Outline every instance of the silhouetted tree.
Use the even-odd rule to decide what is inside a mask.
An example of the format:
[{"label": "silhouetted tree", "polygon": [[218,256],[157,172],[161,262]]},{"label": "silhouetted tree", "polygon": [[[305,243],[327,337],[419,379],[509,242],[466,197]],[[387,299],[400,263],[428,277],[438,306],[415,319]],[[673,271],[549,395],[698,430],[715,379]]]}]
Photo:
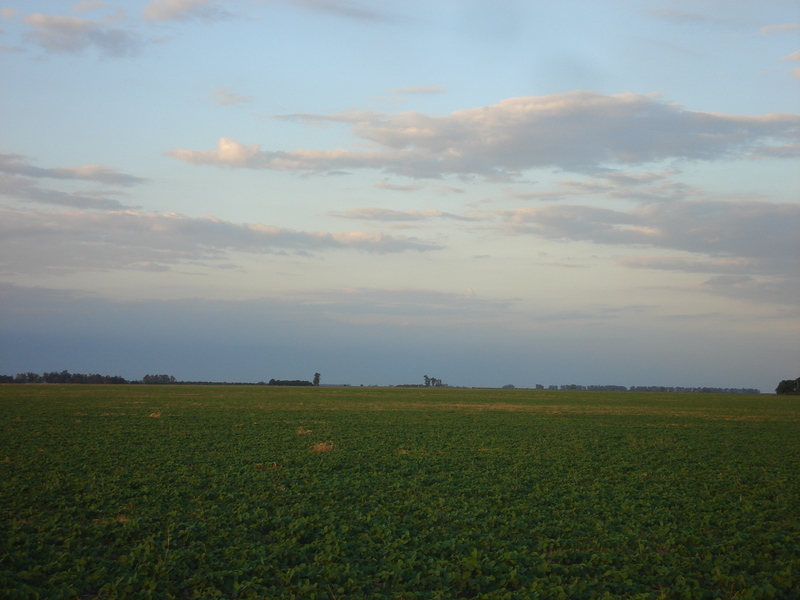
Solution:
[{"label": "silhouetted tree", "polygon": [[25,373],[20,373],[15,376],[14,383],[42,383],[44,380],[39,374],[31,372]]},{"label": "silhouetted tree", "polygon": [[320,373],[315,373],[314,375],[313,382],[313,386],[319,386],[321,377]]},{"label": "silhouetted tree", "polygon": [[281,380],[271,379],[267,385],[274,386],[312,386],[314,385],[312,381],[298,380]]},{"label": "silhouetted tree", "polygon": [[779,383],[776,389],[776,394],[800,394],[800,378],[793,380],[784,380]]},{"label": "silhouetted tree", "polygon": [[142,380],[143,383],[148,384],[167,384],[176,382],[176,377],[165,374],[160,374],[154,375],[146,374]]}]

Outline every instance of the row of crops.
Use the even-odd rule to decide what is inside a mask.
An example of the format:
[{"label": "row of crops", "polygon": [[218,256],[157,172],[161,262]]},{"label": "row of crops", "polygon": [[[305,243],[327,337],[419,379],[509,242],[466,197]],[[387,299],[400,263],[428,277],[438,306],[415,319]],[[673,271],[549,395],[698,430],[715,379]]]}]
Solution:
[{"label": "row of crops", "polygon": [[132,598],[429,599],[627,598],[748,599],[800,597],[800,405],[790,397],[744,396],[432,389],[152,387],[70,386],[0,386],[0,598]]}]

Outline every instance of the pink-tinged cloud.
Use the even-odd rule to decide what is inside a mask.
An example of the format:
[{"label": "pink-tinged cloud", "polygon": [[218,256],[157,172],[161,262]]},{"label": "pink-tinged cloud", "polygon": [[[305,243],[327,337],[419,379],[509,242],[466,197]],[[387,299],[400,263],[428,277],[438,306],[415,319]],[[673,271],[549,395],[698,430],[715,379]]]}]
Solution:
[{"label": "pink-tinged cloud", "polygon": [[72,180],[82,180],[114,185],[130,186],[146,182],[146,179],[127,174],[110,167],[98,164],[90,164],[79,166],[48,168],[44,168],[33,166],[26,156],[15,154],[0,154],[0,171],[7,174],[34,178],[46,178]]},{"label": "pink-tinged cloud", "polygon": [[415,178],[437,178],[446,175],[481,176],[487,179],[507,179],[517,177],[525,170],[540,168],[558,168],[575,172],[592,171],[608,166],[640,165],[670,159],[707,160],[742,157],[761,149],[794,141],[800,133],[800,114],[775,114],[749,116],[691,111],[649,95],[627,93],[612,95],[578,91],[569,93],[507,99],[490,106],[460,110],[445,116],[433,116],[415,112],[393,114],[357,112],[328,115],[299,114],[282,117],[303,122],[336,122],[350,124],[354,138],[371,142],[372,148],[365,150],[332,149],[264,150],[257,144],[248,145],[229,138],[220,138],[217,148],[210,150],[176,149],[167,154],[191,164],[320,173],[339,170],[372,169]]},{"label": "pink-tinged cloud", "polygon": [[795,31],[800,29],[800,24],[782,24],[780,25],[774,25],[762,27],[758,32],[764,35],[768,35],[778,33],[785,33]]},{"label": "pink-tinged cloud", "polygon": [[228,90],[227,87],[221,87],[212,91],[211,96],[214,103],[221,106],[228,106],[241,103],[250,100],[253,96],[244,95],[235,93]]},{"label": "pink-tinged cloud", "polygon": [[26,36],[49,52],[75,54],[93,46],[103,55],[113,57],[122,57],[135,55],[139,52],[142,42],[138,35],[130,31],[112,27],[102,22],[77,17],[57,16],[34,13],[25,17],[24,22],[32,28]]},{"label": "pink-tinged cloud", "polygon": [[446,212],[435,210],[422,210],[400,211],[374,207],[360,207],[341,212],[332,212],[331,215],[336,217],[357,220],[381,221],[386,222],[419,222],[438,218],[462,221],[470,221],[474,220],[473,218]]},{"label": "pink-tinged cloud", "polygon": [[376,232],[355,231],[336,233],[298,231],[264,224],[234,223],[211,217],[195,218],[173,213],[164,214],[122,210],[103,212],[68,210],[52,212],[0,210],[0,273],[125,269],[142,269],[149,270],[200,261],[227,265],[229,252],[260,254],[292,254],[305,255],[337,250],[354,250],[374,254],[437,250],[442,247],[415,239]]},{"label": "pink-tinged cloud", "polygon": [[228,14],[222,7],[224,0],[152,0],[143,10],[144,15],[147,20],[156,21],[188,20],[197,18],[207,20],[223,18]]},{"label": "pink-tinged cloud", "polygon": [[720,264],[746,266],[761,274],[778,275],[793,279],[800,273],[800,255],[796,233],[800,228],[800,205],[749,200],[736,201],[690,201],[644,204],[626,211],[575,205],[551,205],[495,212],[513,232],[534,234],[553,239],[668,249],[711,257]]}]

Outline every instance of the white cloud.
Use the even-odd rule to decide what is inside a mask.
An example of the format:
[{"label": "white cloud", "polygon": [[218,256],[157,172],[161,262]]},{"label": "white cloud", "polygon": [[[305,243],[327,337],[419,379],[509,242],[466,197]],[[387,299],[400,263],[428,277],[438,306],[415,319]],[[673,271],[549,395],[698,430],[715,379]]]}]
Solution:
[{"label": "white cloud", "polygon": [[696,198],[703,195],[702,191],[684,184],[670,180],[670,176],[676,174],[676,170],[656,173],[650,172],[639,173],[617,172],[601,172],[592,179],[586,180],[557,180],[555,189],[538,192],[508,192],[508,198],[523,200],[558,201],[573,197],[584,197],[595,195],[609,199],[643,202],[656,202],[681,200],[689,197]]},{"label": "white cloud", "polygon": [[117,200],[108,197],[108,193],[88,192],[75,193],[43,188],[30,179],[21,177],[0,175],[0,195],[9,197],[19,201],[70,207],[83,209],[106,210],[115,210],[128,208]]},{"label": "white cloud", "polygon": [[[146,19],[152,21],[174,21],[194,19],[213,20],[229,17],[230,13],[224,9],[223,5],[231,2],[231,0],[152,0],[144,9],[143,13]],[[394,20],[387,14],[344,0],[283,0],[283,2],[308,10],[361,21],[373,22]]]},{"label": "white cloud", "polygon": [[702,13],[691,11],[684,11],[672,9],[652,9],[648,12],[657,18],[673,22],[679,24],[696,24],[721,23],[725,22],[717,17]]},{"label": "white cloud", "polygon": [[238,94],[229,91],[227,87],[221,87],[212,91],[211,96],[215,104],[223,106],[227,106],[245,102],[251,99],[252,96]]},{"label": "white cloud", "polygon": [[342,212],[335,212],[329,213],[333,216],[348,219],[393,222],[404,222],[423,221],[435,218],[440,218],[464,221],[470,221],[474,219],[468,217],[435,210],[429,210],[419,211],[415,210],[407,211],[401,211],[372,207],[361,207],[352,209]]},{"label": "white cloud", "polygon": [[552,167],[573,171],[595,171],[606,166],[637,165],[669,159],[711,160],[748,155],[751,151],[796,138],[800,132],[800,114],[748,116],[691,111],[649,95],[627,93],[612,95],[578,91],[547,96],[510,98],[490,106],[461,110],[446,116],[432,116],[416,112],[393,114],[358,112],[324,115],[297,114],[286,117],[305,122],[337,122],[350,124],[354,137],[373,143],[373,149],[355,151],[307,149],[288,151],[269,151],[228,138],[221,138],[216,149],[204,151],[180,149],[167,153],[188,163],[319,173],[338,170],[368,168],[411,177],[434,178],[449,174],[482,176],[488,179],[509,179],[528,169]]},{"label": "white cloud", "polygon": [[0,11],[0,18],[7,19],[12,19],[17,15],[18,11],[15,9],[6,8],[2,8]]},{"label": "white cloud", "polygon": [[153,21],[187,20],[197,18],[207,20],[213,20],[226,17],[228,13],[220,7],[224,0],[154,0],[144,8],[143,12],[146,19]]},{"label": "white cloud", "polygon": [[798,50],[786,56],[781,58],[780,60],[785,61],[800,61],[800,50]]},{"label": "white cloud", "polygon": [[119,201],[108,197],[118,192],[102,192],[95,191],[67,192],[41,187],[37,180],[42,179],[84,181],[102,184],[127,187],[146,182],[146,179],[127,174],[107,166],[96,164],[54,168],[45,168],[33,166],[25,156],[14,154],[0,154],[0,194],[25,202],[31,202],[84,209],[107,210],[117,210],[129,207]]},{"label": "white cloud", "polygon": [[54,212],[22,211],[0,210],[0,272],[35,274],[39,273],[123,269],[149,270],[168,267],[184,263],[209,262],[216,265],[227,264],[229,251],[259,254],[309,254],[332,250],[355,250],[376,254],[435,250],[441,247],[415,239],[388,235],[380,232],[355,231],[340,233],[310,232],[298,231],[260,224],[236,224],[212,217],[194,218],[174,213],[164,214],[132,211],[92,212],[81,210],[69,210]]},{"label": "white cloud", "polygon": [[418,191],[425,188],[426,186],[418,184],[396,184],[385,182],[380,182],[373,184],[374,188],[400,192],[413,192]]},{"label": "white cloud", "polygon": [[766,35],[778,33],[791,32],[800,29],[800,24],[783,24],[779,25],[775,25],[762,27],[759,31],[760,34]]},{"label": "white cloud", "polygon": [[73,4],[72,9],[73,11],[80,12],[99,10],[107,8],[109,6],[105,2],[98,0],[85,0]]},{"label": "white cloud", "polygon": [[95,47],[105,56],[117,57],[132,56],[139,52],[142,42],[134,32],[108,26],[104,23],[76,17],[54,16],[35,13],[24,17],[24,22],[32,28],[27,36],[47,51],[58,53],[78,53],[90,47]]},{"label": "white cloud", "polygon": [[389,93],[396,94],[425,94],[423,95],[445,93],[448,89],[443,86],[410,86],[412,87],[396,88],[389,90]]},{"label": "white cloud", "polygon": [[373,184],[374,188],[398,192],[402,192],[406,193],[413,192],[428,188],[433,188],[439,195],[461,194],[465,193],[465,189],[443,184],[432,185],[420,184],[397,184],[384,181]]},{"label": "white cloud", "polygon": [[0,154],[0,172],[34,178],[45,178],[79,180],[83,180],[116,185],[129,186],[146,182],[146,179],[130,175],[109,167],[97,164],[57,168],[42,168],[31,165],[25,156],[14,154]]},{"label": "white cloud", "polygon": [[364,21],[392,21],[393,19],[388,15],[370,8],[365,8],[355,3],[344,0],[283,0],[289,3],[308,9],[315,11],[327,13],[342,17]]}]

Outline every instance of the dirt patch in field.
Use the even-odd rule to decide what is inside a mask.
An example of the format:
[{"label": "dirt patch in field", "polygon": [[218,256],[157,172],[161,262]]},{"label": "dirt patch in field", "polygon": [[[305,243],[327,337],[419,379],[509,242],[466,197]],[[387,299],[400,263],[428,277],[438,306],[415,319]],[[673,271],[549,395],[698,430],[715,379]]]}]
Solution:
[{"label": "dirt patch in field", "polygon": [[560,404],[510,403],[506,402],[488,403],[407,402],[368,402],[366,403],[338,403],[334,406],[322,405],[313,408],[328,410],[392,411],[417,411],[421,410],[441,412],[513,412],[533,414],[554,415],[651,416],[682,418],[699,418],[713,420],[744,421],[800,421],[800,415],[787,415],[785,411],[765,409],[756,414],[732,411],[727,408],[712,409],[707,407],[689,408],[680,408],[673,406],[647,406]]},{"label": "dirt patch in field", "polygon": [[319,442],[311,446],[310,450],[314,452],[328,452],[336,450],[334,444],[332,441],[326,441],[324,442]]}]

